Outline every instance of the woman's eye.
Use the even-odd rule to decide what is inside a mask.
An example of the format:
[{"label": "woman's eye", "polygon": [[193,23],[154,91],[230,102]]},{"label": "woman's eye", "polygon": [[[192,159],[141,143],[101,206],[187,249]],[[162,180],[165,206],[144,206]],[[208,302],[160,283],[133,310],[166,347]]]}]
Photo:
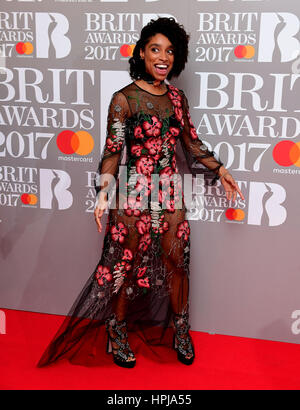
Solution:
[{"label": "woman's eye", "polygon": [[[151,51],[155,53],[160,51],[159,48],[155,47],[153,47],[152,46]],[[174,54],[174,50],[172,49],[171,49],[167,51],[167,53],[172,55]]]}]

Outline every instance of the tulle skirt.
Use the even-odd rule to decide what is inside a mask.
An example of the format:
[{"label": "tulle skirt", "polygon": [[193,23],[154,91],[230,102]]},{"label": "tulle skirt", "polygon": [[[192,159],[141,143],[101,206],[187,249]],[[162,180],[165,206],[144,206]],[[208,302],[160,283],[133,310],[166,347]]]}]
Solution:
[{"label": "tulle skirt", "polygon": [[107,335],[104,323],[115,313],[119,319],[126,319],[129,343],[137,358],[140,353],[160,362],[176,360],[176,354],[172,349],[174,332],[172,318],[174,314],[188,313],[190,244],[190,226],[185,217],[186,208],[164,213],[158,224],[153,222],[153,213],[148,208],[141,213],[110,209],[108,217],[100,260],[75,301],[68,314],[39,360],[37,366],[42,367],[66,358],[70,363],[85,366],[98,366],[112,363],[111,355],[106,354],[107,344]]}]

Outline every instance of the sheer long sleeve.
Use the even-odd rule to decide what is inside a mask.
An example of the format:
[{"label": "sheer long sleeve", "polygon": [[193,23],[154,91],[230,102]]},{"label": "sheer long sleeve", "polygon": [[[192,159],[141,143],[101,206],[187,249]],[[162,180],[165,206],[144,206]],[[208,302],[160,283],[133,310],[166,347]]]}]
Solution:
[{"label": "sheer long sleeve", "polygon": [[182,114],[183,122],[182,120],[183,130],[181,140],[181,145],[187,161],[187,164],[193,176],[200,173],[207,173],[215,176],[212,182],[213,185],[219,177],[218,172],[219,169],[223,164],[214,151],[210,151],[206,145],[201,140],[198,136],[190,115],[188,101],[184,93],[181,90]]},{"label": "sheer long sleeve", "polygon": [[95,188],[97,195],[96,204],[101,193],[111,193],[113,188],[114,188],[120,165],[122,160],[122,154],[125,143],[125,134],[126,120],[129,114],[129,106],[125,95],[121,92],[115,92],[113,95],[109,105],[107,121],[107,132],[105,145],[101,155],[98,167],[97,174],[95,181]]}]

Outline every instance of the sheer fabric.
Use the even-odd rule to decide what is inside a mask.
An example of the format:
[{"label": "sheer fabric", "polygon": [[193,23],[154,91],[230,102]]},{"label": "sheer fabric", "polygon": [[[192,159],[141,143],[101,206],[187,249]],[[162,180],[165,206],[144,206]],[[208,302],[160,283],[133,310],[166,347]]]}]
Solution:
[{"label": "sheer fabric", "polygon": [[118,320],[126,319],[129,332],[134,331],[140,338],[129,340],[133,350],[138,348],[141,338],[157,360],[164,361],[164,349],[172,346],[171,318],[173,314],[189,314],[190,223],[187,219],[182,186],[176,162],[176,145],[180,142],[192,175],[207,170],[216,175],[222,163],[198,138],[189,113],[188,102],[183,92],[168,84],[165,95],[153,95],[132,83],[112,95],[108,113],[106,143],[100,159],[96,187],[97,194],[107,193],[110,205],[101,257],[94,270],[53,339],[38,362],[39,368],[64,358],[75,364],[94,366],[113,362],[105,353],[106,342],[105,321],[114,313]]}]

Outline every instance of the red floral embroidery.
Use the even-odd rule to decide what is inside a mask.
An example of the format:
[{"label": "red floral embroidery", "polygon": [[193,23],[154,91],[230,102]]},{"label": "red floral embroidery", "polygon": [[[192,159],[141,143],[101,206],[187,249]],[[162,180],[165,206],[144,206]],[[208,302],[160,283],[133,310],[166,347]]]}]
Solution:
[{"label": "red floral embroidery", "polygon": [[125,236],[127,236],[129,231],[128,232],[128,228],[121,222],[120,221],[117,225],[113,225],[110,230],[112,238],[115,242],[120,241],[118,242],[123,243],[125,239]]},{"label": "red floral embroidery", "polygon": [[131,148],[131,153],[136,156],[139,157],[141,156],[142,152],[143,146],[139,145],[133,145]]},{"label": "red floral embroidery", "polygon": [[146,274],[147,269],[146,265],[145,267],[139,267],[138,270],[137,277],[140,278],[140,277],[144,276],[145,272]]},{"label": "red floral embroidery", "polygon": [[179,172],[177,166],[176,157],[174,154],[172,157],[171,164],[172,168],[176,174],[177,173]]},{"label": "red floral embroidery", "polygon": [[156,233],[160,233],[161,234],[165,232],[166,231],[168,231],[169,227],[169,223],[166,221],[164,221],[165,216],[163,213],[159,219],[159,228],[157,227],[153,227],[153,231]]},{"label": "red floral embroidery", "polygon": [[163,168],[160,172],[160,174],[159,174],[161,179],[163,180],[164,178],[168,179],[174,174],[172,168],[169,166],[167,166]]},{"label": "red floral embroidery", "polygon": [[112,275],[110,272],[110,271],[109,267],[101,265],[99,265],[97,269],[97,271],[95,276],[97,280],[99,285],[102,286],[104,283],[103,279],[104,277],[107,281],[111,281],[112,279]]},{"label": "red floral embroidery", "polygon": [[172,86],[169,86],[170,91],[171,90],[168,94],[173,106],[174,106],[174,110],[176,119],[180,122],[183,127],[184,125],[183,113],[182,106],[182,98],[180,94],[178,89]]},{"label": "red floral embroidery", "polygon": [[175,107],[181,107],[182,105],[182,98],[179,93],[179,90],[174,87],[168,94],[169,98],[171,99],[172,103]]},{"label": "red floral embroidery", "polygon": [[183,127],[184,125],[183,114],[183,110],[181,108],[175,107],[174,112],[175,110],[175,115],[176,119],[180,122]]},{"label": "red floral embroidery", "polygon": [[183,236],[183,239],[186,240],[188,239],[190,233],[190,229],[189,224],[187,220],[186,220],[181,223],[178,224],[178,226],[176,234],[177,237],[180,238]]},{"label": "red floral embroidery", "polygon": [[164,137],[165,137],[165,143],[167,147],[169,150],[176,151],[176,140],[174,136],[171,133],[167,132]]},{"label": "red floral embroidery", "polygon": [[170,200],[165,201],[167,211],[171,213],[174,213],[175,211],[175,203],[174,199],[170,199]]},{"label": "red floral embroidery", "polygon": [[150,278],[146,277],[142,279],[138,279],[137,282],[140,287],[150,288],[149,279]]},{"label": "red floral embroidery", "polygon": [[122,260],[129,261],[131,261],[133,258],[133,254],[131,250],[127,248],[124,249],[124,253],[122,259]]},{"label": "red floral embroidery", "polygon": [[174,136],[178,136],[180,132],[180,130],[178,128],[174,127],[170,127],[169,132],[172,133],[170,134]]},{"label": "red floral embroidery", "polygon": [[122,148],[123,144],[123,140],[117,139],[118,138],[114,135],[111,135],[113,136],[107,138],[106,142],[106,146],[109,151],[114,152],[112,153],[119,152]]},{"label": "red floral embroidery", "polygon": [[190,130],[190,135],[193,140],[198,140],[198,136],[195,128],[193,127],[191,127]]},{"label": "red floral embroidery", "polygon": [[[114,270],[117,271],[118,271],[122,272],[123,270],[128,271],[131,269],[132,265],[128,263],[126,262],[128,261],[123,260],[123,261],[116,263],[115,267],[114,265]],[[125,276],[124,273],[123,276]]]},{"label": "red floral embroidery", "polygon": [[154,169],[154,165],[155,161],[154,160],[151,156],[147,155],[149,156],[142,155],[136,162],[136,167],[137,173],[143,174],[146,175],[151,175]]},{"label": "red floral embroidery", "polygon": [[149,152],[149,154],[154,156],[154,160],[157,161],[160,157],[160,155],[159,155],[162,150],[162,145],[163,141],[161,137],[157,138],[151,137],[145,143],[145,148],[147,148]]},{"label": "red floral embroidery", "polygon": [[137,138],[142,138],[145,136],[142,134],[142,130],[141,126],[137,126],[136,128],[135,126],[134,132],[134,136]]},{"label": "red floral embroidery", "polygon": [[142,236],[141,237],[138,248],[139,250],[146,251],[151,242],[151,238],[150,233],[147,233]]},{"label": "red floral embroidery", "polygon": [[143,124],[143,128],[146,132],[146,135],[149,136],[155,136],[153,137],[159,136],[161,131],[160,131],[162,127],[162,123],[156,116],[152,116],[151,121],[152,119],[152,124],[147,121],[144,121]]},{"label": "red floral embroidery", "polygon": [[139,233],[140,234],[142,235],[150,231],[151,223],[151,216],[149,215],[142,215],[140,219],[137,221],[136,221],[135,225]]},{"label": "red floral embroidery", "polygon": [[138,208],[141,208],[141,204],[139,200],[137,198],[130,196],[129,196],[127,201],[124,205],[124,211],[127,216],[132,216],[130,215],[138,216],[141,214],[141,210]]}]

